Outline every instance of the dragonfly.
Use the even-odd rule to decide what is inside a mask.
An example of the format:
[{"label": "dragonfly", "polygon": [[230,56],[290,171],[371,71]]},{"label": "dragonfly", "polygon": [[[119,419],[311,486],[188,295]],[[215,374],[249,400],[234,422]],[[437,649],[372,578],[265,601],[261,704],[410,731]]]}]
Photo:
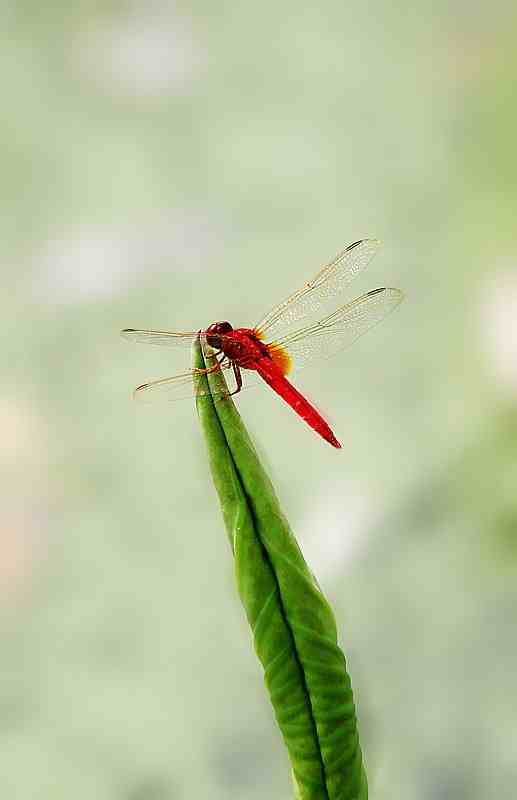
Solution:
[{"label": "dragonfly", "polygon": [[124,329],[120,334],[127,340],[161,346],[190,346],[199,338],[213,349],[214,363],[205,369],[195,369],[142,384],[135,389],[134,396],[148,398],[161,396],[171,400],[204,393],[199,387],[193,391],[196,375],[229,370],[233,372],[235,388],[225,396],[236,394],[246,385],[243,376],[254,374],[282,398],[303,421],[333,447],[341,449],[341,445],[319,410],[286,378],[291,372],[334,355],[345,348],[377,324],[400,304],[404,296],[400,289],[383,287],[368,291],[315,322],[307,322],[307,318],[315,316],[320,309],[339,295],[347,284],[364,270],[380,247],[380,241],[373,239],[362,239],[349,245],[309,281],[273,309],[255,327],[233,327],[229,321],[214,322],[205,329],[188,332],[176,332],[165,330]]}]

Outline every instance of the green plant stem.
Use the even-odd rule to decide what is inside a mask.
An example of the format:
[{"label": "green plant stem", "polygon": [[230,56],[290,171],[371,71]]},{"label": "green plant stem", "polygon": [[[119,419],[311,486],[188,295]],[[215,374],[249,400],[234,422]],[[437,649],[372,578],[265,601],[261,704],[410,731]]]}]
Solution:
[{"label": "green plant stem", "polygon": [[[337,634],[334,616],[306,562],[281,510],[270,480],[265,472],[234,404],[227,393],[223,372],[217,371],[196,378],[200,393],[196,400],[199,418],[207,446],[211,471],[234,557],[237,586],[253,635],[255,648],[264,670],[264,676],[276,717],[290,756],[296,795],[299,800],[366,800],[368,793],[358,736],[355,708],[344,656],[337,643]],[[193,348],[193,365],[202,369],[215,363],[209,347],[198,341]]]}]

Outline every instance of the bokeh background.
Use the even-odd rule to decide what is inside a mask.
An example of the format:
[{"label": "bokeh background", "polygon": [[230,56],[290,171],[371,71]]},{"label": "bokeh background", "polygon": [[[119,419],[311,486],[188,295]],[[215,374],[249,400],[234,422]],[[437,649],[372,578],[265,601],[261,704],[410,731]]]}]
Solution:
[{"label": "bokeh background", "polygon": [[383,238],[384,249],[350,294],[383,285],[402,286],[408,297],[403,307],[345,354],[300,375],[298,385],[327,413],[345,448],[333,452],[267,390],[245,391],[237,402],[269,469],[303,551],[334,607],[356,694],[372,798],[387,800],[511,800],[517,784],[517,733],[515,708],[517,568],[517,49],[517,10],[511,0],[482,3],[284,3],[58,2],[43,6],[31,0],[3,3],[1,28],[0,229],[2,390],[0,394],[0,586],[2,654],[0,674],[1,788],[6,797],[88,800],[247,800],[292,798],[287,763],[234,586],[231,559],[192,402],[143,407],[131,401],[132,386],[188,367],[188,353],[127,345],[117,334],[123,326],[193,329],[220,318],[251,325],[346,244],[367,235]]}]

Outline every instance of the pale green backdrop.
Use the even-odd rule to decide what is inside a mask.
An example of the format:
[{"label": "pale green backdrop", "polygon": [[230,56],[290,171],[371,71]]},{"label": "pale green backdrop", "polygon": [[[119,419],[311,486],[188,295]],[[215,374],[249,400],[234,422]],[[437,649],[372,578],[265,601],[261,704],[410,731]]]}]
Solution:
[{"label": "pale green backdrop", "polygon": [[195,329],[220,318],[251,325],[344,245],[366,235],[381,237],[386,246],[350,295],[385,284],[403,287],[408,298],[399,311],[347,353],[302,374],[297,384],[325,411],[344,446],[338,453],[322,442],[265,388],[242,393],[238,405],[263,455],[307,559],[333,604],[356,693],[372,800],[512,800],[517,787],[517,743],[515,706],[517,569],[517,102],[517,12],[509,0],[486,3],[241,3],[93,2],[4,2],[1,27],[0,228],[2,390],[0,394],[0,588],[2,643],[0,678],[0,790],[14,800],[290,800],[289,770],[233,583],[231,559],[192,403],[138,407],[129,396],[133,385],[188,367],[188,353],[132,347],[118,338],[122,326]]}]

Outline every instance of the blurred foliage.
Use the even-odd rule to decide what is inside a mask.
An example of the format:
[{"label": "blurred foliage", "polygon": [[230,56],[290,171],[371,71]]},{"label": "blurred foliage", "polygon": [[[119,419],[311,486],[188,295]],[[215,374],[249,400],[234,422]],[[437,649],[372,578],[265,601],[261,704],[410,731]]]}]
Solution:
[{"label": "blurred foliage", "polygon": [[[344,626],[372,797],[411,800],[513,798],[517,779],[514,709],[516,569],[516,328],[517,303],[515,6],[506,0],[485,4],[450,3],[285,5],[238,3],[107,2],[41,5],[4,2],[0,54],[4,84],[0,133],[0,246],[4,387],[0,403],[0,472],[3,482],[0,576],[4,665],[0,675],[1,787],[7,797],[131,800],[292,798],[288,771],[234,593],[226,545],[191,402],[139,409],[129,400],[132,385],[186,368],[189,354],[132,349],[117,339],[118,329],[131,325],[191,329],[220,318],[248,324],[306,279],[343,245],[367,234],[387,243],[356,292],[383,284],[403,287],[408,299],[398,313],[342,357],[300,376],[298,383],[329,415],[344,450],[330,453],[269,391],[245,391],[237,403],[273,478],[309,561]],[[325,530],[314,546],[312,530]]]}]

